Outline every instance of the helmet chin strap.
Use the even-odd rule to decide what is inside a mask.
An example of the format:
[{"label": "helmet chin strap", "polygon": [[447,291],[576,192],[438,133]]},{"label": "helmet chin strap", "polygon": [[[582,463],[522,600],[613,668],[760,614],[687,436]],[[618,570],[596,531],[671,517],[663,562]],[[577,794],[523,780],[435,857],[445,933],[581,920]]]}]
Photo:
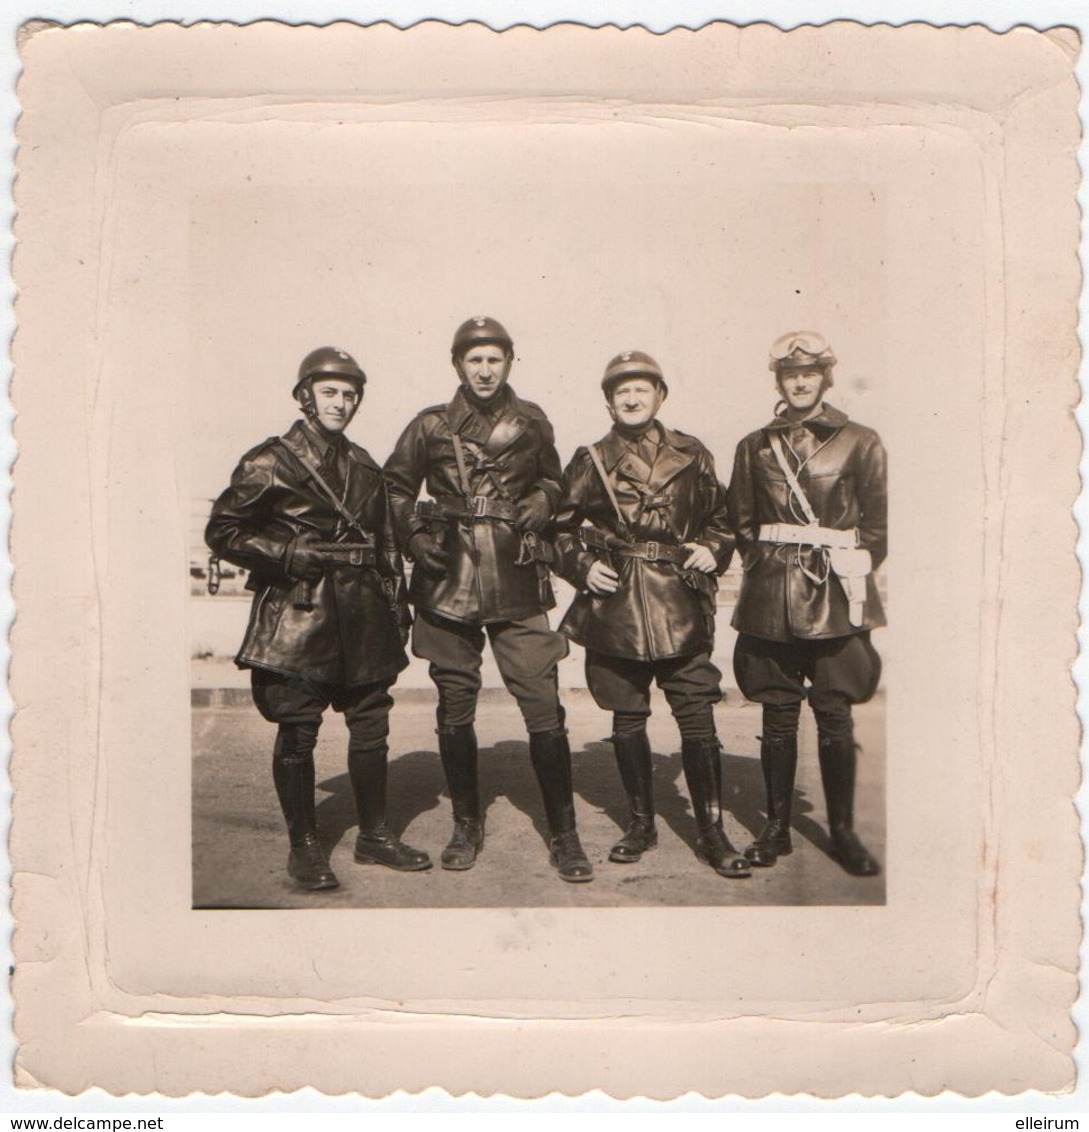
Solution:
[{"label": "helmet chin strap", "polygon": [[[312,388],[312,378],[299,390],[297,398],[302,412],[308,421],[321,427]],[[359,390],[359,398],[347,416],[345,427],[353,420],[361,404],[362,398],[362,390]]]}]

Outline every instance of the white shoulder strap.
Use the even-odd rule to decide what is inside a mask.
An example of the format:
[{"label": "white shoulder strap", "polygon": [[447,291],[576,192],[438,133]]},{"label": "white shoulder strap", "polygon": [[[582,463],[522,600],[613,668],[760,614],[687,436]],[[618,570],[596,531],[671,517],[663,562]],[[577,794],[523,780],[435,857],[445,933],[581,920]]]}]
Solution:
[{"label": "white shoulder strap", "polygon": [[781,438],[778,433],[772,432],[770,438],[770,443],[774,454],[809,524],[818,524],[818,518],[807,498],[801,486],[795,473],[791,468],[784,452]]}]

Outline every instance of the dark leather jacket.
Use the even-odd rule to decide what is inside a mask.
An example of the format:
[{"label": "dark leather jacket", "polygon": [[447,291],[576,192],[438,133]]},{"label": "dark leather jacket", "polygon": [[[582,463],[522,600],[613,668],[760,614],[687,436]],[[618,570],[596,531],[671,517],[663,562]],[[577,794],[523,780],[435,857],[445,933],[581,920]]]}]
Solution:
[{"label": "dark leather jacket", "polygon": [[[711,454],[697,439],[658,424],[660,446],[647,478],[645,466],[615,429],[595,444],[625,520],[624,530],[586,447],[578,449],[565,473],[566,494],[556,521],[557,571],[579,591],[559,629],[587,649],[607,655],[647,661],[707,653],[713,648],[716,578],[666,561],[653,561],[585,548],[578,530],[585,524],[606,535],[609,547],[629,542],[657,541],[670,547],[697,541],[714,552],[719,574],[727,570],[733,548],[722,486],[717,479]],[[616,570],[621,581],[617,593],[600,597],[585,590],[587,572],[598,558]]]},{"label": "dark leather jacket", "polygon": [[540,614],[555,605],[546,567],[525,559],[522,535],[511,520],[493,519],[430,522],[414,514],[414,506],[422,485],[433,500],[456,505],[465,503],[451,432],[456,431],[462,443],[471,495],[515,505],[539,489],[546,496],[553,513],[562,493],[561,468],[550,423],[538,405],[521,400],[508,385],[498,395],[494,411],[487,416],[472,406],[460,388],[449,405],[437,405],[421,411],[403,432],[385,466],[398,540],[406,554],[410,537],[426,529],[442,539],[447,558],[444,576],[434,576],[418,565],[413,571],[409,594],[414,606],[457,621],[478,624],[520,619]]},{"label": "dark leather jacket", "polygon": [[[308,585],[290,574],[291,552],[301,535],[323,542],[362,540],[358,530],[345,530],[346,524],[304,466],[279,438],[271,438],[243,455],[229,486],[214,503],[206,531],[205,540],[217,556],[252,571],[248,587],[255,591],[248,628],[235,662],[241,667],[260,668],[348,687],[393,678],[408,662],[401,638],[408,607],[396,608],[396,596],[403,596],[403,566],[392,535],[381,470],[363,448],[347,442],[344,507],[375,540],[377,553],[374,567],[327,563],[322,577]],[[327,445],[311,425],[298,421],[284,437],[320,465]],[[308,601],[312,608],[295,608]]]},{"label": "dark leather jacket", "polygon": [[[783,415],[743,439],[737,448],[728,501],[744,572],[741,589],[732,624],[738,631],[769,640],[835,638],[886,624],[872,573],[868,576],[862,626],[851,625],[844,588],[830,571],[826,554],[816,549],[757,541],[761,523],[806,524],[769,441],[773,432],[785,437],[785,453],[821,526],[839,529],[859,528],[860,546],[870,551],[875,570],[887,554],[887,476],[885,451],[876,431],[850,421],[845,414],[826,403],[815,418],[794,426]],[[801,470],[792,448],[802,457]]]}]

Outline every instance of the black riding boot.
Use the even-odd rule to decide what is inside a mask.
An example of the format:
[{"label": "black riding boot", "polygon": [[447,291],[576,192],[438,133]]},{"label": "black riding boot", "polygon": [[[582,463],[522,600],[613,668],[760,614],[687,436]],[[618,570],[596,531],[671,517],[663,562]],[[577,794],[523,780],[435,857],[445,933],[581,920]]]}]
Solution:
[{"label": "black riding boot", "polygon": [[621,780],[628,798],[631,811],[631,818],[624,835],[610,850],[609,860],[621,863],[633,863],[638,861],[643,853],[655,847],[658,841],[655,819],[652,774],[652,753],[646,731],[627,734],[617,734],[612,737]]},{"label": "black riding boot", "polygon": [[313,754],[313,741],[316,737],[316,728],[312,737],[303,726],[283,724],[279,728],[274,750],[273,765],[274,784],[288,829],[291,847],[286,870],[301,888],[311,891],[336,888],[339,883],[331,868],[328,857],[318,838],[314,795],[315,791],[315,774]]},{"label": "black riding boot", "polygon": [[584,882],[592,880],[593,870],[579,840],[575,819],[571,770],[571,756],[566,731],[562,727],[554,731],[529,734],[529,742],[532,765],[540,787],[551,837],[549,847],[551,865],[558,869],[561,879],[570,882]]},{"label": "black riding boot", "polygon": [[767,820],[756,840],[744,850],[746,858],[755,866],[766,867],[774,865],[778,858],[792,853],[790,823],[797,762],[797,735],[788,736],[763,737],[761,744],[761,762],[766,790],[767,808]]},{"label": "black riding boot", "polygon": [[462,871],[472,867],[484,842],[484,827],[480,809],[478,778],[478,746],[473,724],[463,726],[441,727],[437,731],[442,764],[452,804],[454,823],[453,833],[441,856],[441,864],[444,869]]},{"label": "black riding boot", "polygon": [[419,871],[432,867],[428,853],[406,846],[386,824],[386,809],[388,766],[388,748],[383,745],[369,750],[356,750],[349,746],[348,767],[360,828],[356,841],[354,855],[356,861],[365,864],[380,864],[398,871]]},{"label": "black riding boot", "polygon": [[880,866],[861,841],[853,828],[853,814],[857,753],[852,734],[841,736],[820,735],[818,743],[819,762],[827,809],[831,841],[831,855],[848,873],[858,876],[877,876],[880,872]]},{"label": "black riding boot", "polygon": [[750,862],[732,846],[724,832],[721,814],[721,770],[720,747],[717,739],[703,740],[682,740],[682,763],[699,832],[696,851],[698,859],[707,863],[721,875],[733,878],[751,876]]}]

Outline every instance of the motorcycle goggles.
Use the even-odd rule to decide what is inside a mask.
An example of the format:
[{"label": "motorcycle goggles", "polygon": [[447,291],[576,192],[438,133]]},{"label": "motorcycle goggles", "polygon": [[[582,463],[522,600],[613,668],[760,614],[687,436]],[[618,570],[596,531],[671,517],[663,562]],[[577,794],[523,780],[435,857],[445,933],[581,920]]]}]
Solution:
[{"label": "motorcycle goggles", "polygon": [[814,365],[825,367],[835,365],[836,358],[826,339],[816,331],[793,331],[776,338],[770,349],[769,369],[774,372],[782,368],[802,368]]}]

